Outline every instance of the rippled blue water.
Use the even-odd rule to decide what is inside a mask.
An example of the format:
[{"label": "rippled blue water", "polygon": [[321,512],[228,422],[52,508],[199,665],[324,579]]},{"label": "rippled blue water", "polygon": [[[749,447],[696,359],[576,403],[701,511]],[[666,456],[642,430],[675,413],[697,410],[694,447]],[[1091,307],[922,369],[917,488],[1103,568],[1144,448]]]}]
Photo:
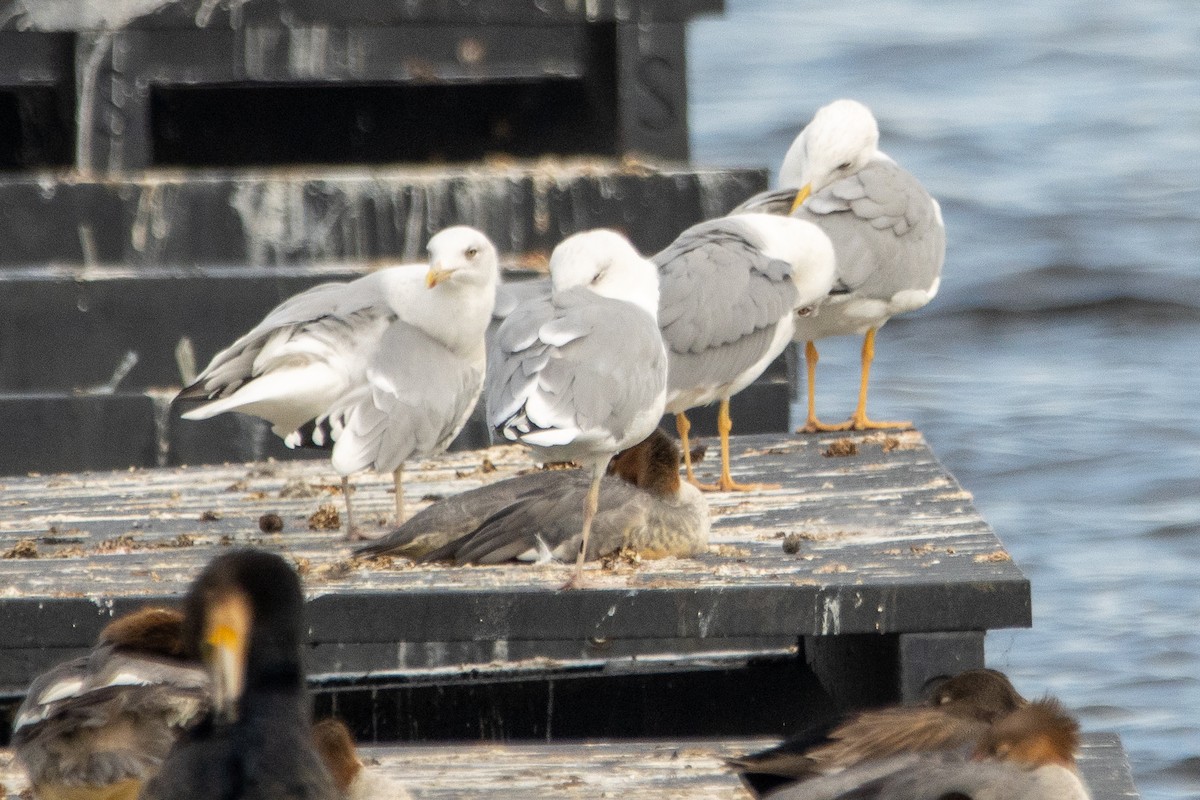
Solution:
[{"label": "rippled blue water", "polygon": [[[950,241],[941,294],[924,312],[888,324],[879,338],[871,407],[874,417],[913,419],[968,490],[1034,585],[1034,629],[992,633],[987,641],[989,665],[1008,671],[1026,694],[1055,693],[1080,713],[1085,729],[1121,732],[1144,798],[1200,796],[1200,310],[1200,15],[1192,2],[1045,0],[1036,3],[936,2],[807,3],[796,0],[727,0],[727,13],[693,23],[690,33],[693,157],[698,163],[777,166],[789,142],[818,106],[844,95],[872,106],[882,126],[882,148],[918,175],[942,203]],[[848,414],[856,387],[857,341],[835,340],[823,347],[817,398],[823,417]]]}]

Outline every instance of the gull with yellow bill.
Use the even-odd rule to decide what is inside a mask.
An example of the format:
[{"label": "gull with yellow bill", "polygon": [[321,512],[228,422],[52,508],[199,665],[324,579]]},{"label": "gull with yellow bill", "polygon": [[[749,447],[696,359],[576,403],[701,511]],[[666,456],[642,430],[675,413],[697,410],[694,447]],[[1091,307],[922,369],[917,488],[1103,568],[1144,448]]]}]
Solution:
[{"label": "gull with yellow bill", "polygon": [[196,380],[176,397],[210,401],[181,415],[199,421],[232,410],[265,418],[288,445],[332,446],[332,465],[343,477],[349,536],[355,538],[348,482],[350,473],[370,467],[394,475],[397,520],[404,522],[402,471],[405,460],[442,453],[464,426],[481,392],[485,371],[485,333],[495,299],[498,270],[497,252],[484,233],[461,225],[441,231],[429,241],[430,264],[401,266],[380,270],[350,282],[322,284],[286,300],[267,315],[261,323],[217,355]]},{"label": "gull with yellow bill", "polygon": [[[879,128],[870,110],[859,102],[842,99],[821,107],[789,148],[779,174],[781,189],[755,196],[737,208],[734,213],[759,212],[789,215],[818,225],[832,241],[837,260],[836,281],[819,314],[796,319],[794,340],[806,342],[808,409],[805,432],[909,427],[911,423],[870,420],[866,410],[868,386],[877,330],[892,316],[924,307],[937,293],[945,254],[945,232],[939,205],[911,174],[878,149]],[[827,336],[864,334],[858,403],[850,419],[841,424],[822,424],[815,410],[815,371],[819,356],[814,342]]]}]

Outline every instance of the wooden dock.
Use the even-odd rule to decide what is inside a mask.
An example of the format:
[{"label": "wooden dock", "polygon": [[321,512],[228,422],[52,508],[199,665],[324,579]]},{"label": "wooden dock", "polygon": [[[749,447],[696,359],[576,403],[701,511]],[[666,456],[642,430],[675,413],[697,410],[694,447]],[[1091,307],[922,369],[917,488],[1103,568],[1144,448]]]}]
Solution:
[{"label": "wooden dock", "polygon": [[[553,745],[537,744],[498,744],[378,746],[362,747],[360,753],[370,770],[379,772],[407,789],[416,800],[483,800],[535,800],[539,798],[621,798],[625,800],[749,800],[752,796],[724,765],[723,759],[770,746],[775,740],[757,739],[726,740],[589,742]],[[1078,764],[1095,800],[1114,800],[1138,797],[1118,737],[1113,734],[1086,735]],[[14,798],[27,784],[7,753],[0,750],[0,786],[6,786],[9,794],[0,789],[0,799]]]},{"label": "wooden dock", "polygon": [[[589,565],[585,590],[558,591],[568,569],[564,565],[461,567],[353,559],[340,530],[318,529],[321,516],[341,507],[337,475],[321,460],[3,478],[0,559],[0,688],[10,714],[33,675],[86,649],[108,619],[146,603],[176,603],[203,563],[226,547],[250,545],[282,552],[299,566],[308,596],[310,678],[318,717],[335,714],[347,720],[364,746],[364,755],[420,798],[616,796],[639,798],[745,798],[745,792],[720,759],[766,746],[796,729],[858,708],[915,697],[930,678],[982,665],[986,630],[1030,625],[1030,586],[958,484],[935,459],[919,433],[798,436],[776,434],[734,438],[734,473],[741,480],[779,482],[784,488],[747,495],[709,495],[714,522],[710,551],[696,559],[617,559]],[[404,488],[411,507],[532,468],[526,450],[507,446],[447,454],[409,471]],[[1097,799],[1136,796],[1118,739],[1112,734],[1089,735],[1081,763]],[[393,504],[388,477],[363,475],[356,482],[355,501],[369,531],[385,532]],[[15,792],[22,784],[0,750],[0,781]],[[270,513],[284,523],[277,534],[259,529]]]},{"label": "wooden dock", "polygon": [[[983,630],[1030,625],[1029,585],[957,483],[935,459],[918,432],[894,435],[744,437],[734,440],[734,471],[740,479],[780,481],[784,489],[748,495],[712,495],[713,539],[709,553],[697,559],[605,563],[587,570],[587,590],[556,592],[567,571],[559,565],[474,567],[416,566],[403,559],[355,560],[338,530],[313,530],[308,519],[324,504],[340,508],[337,477],[325,461],[144,470],[4,479],[0,544],[0,692],[19,693],[36,673],[88,646],[111,616],[144,604],[175,602],[202,565],[225,546],[252,545],[283,552],[299,565],[309,597],[310,671],[318,680],[388,675],[408,679],[473,669],[545,670],[549,660],[561,666],[676,658],[684,654],[714,656],[795,649],[799,637],[823,639],[952,633],[966,635],[981,659]],[[405,489],[411,503],[471,488],[532,467],[524,450],[512,446],[444,455],[408,472]],[[393,503],[385,477],[359,476],[355,500],[365,519],[383,520]],[[258,523],[265,514],[279,514],[285,527],[277,534],[262,533]]]},{"label": "wooden dock", "polygon": [[[959,486],[915,432],[893,435],[737,437],[734,441],[734,473],[741,479],[780,482],[782,490],[709,496],[714,522],[710,552],[696,559],[616,560],[589,566],[585,590],[558,592],[568,570],[561,565],[466,567],[413,564],[405,559],[355,560],[340,530],[313,529],[322,506],[341,509],[337,476],[324,460],[4,478],[0,538],[0,691],[11,708],[36,674],[87,649],[111,617],[149,603],[175,603],[204,563],[226,546],[252,545],[282,552],[299,566],[308,592],[309,648],[306,655],[319,713],[339,713],[368,741],[780,734],[854,708],[916,697],[930,678],[982,665],[985,630],[1030,625],[1030,586]],[[511,446],[447,454],[409,471],[405,487],[412,506],[532,468],[526,450]],[[389,478],[365,474],[356,481],[355,501],[366,523],[382,533],[393,504]],[[731,709],[721,720],[697,720],[692,710],[698,697],[721,698]],[[264,534],[259,523],[268,513],[280,516],[283,531]]]}]

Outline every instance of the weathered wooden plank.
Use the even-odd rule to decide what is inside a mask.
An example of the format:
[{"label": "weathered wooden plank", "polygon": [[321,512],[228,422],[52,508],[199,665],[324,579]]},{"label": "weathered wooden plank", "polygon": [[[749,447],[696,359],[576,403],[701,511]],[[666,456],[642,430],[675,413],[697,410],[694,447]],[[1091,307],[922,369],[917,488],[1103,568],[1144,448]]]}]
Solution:
[{"label": "weathered wooden plank", "polygon": [[[554,745],[481,743],[450,745],[365,746],[360,751],[369,766],[407,787],[418,800],[445,798],[508,798],[619,797],[628,800],[745,800],[751,796],[724,764],[723,759],[760,749],[776,741],[759,738],[732,740],[598,742]],[[1138,797],[1120,741],[1116,734],[1100,733],[1086,735],[1078,765],[1096,800]],[[0,781],[13,796],[26,785],[6,751],[0,751]]]},{"label": "weathered wooden plank", "polygon": [[[334,672],[337,648],[379,645],[376,671],[395,672],[456,664],[470,651],[486,662],[538,656],[561,658],[591,659],[614,642],[621,657],[671,652],[681,638],[701,641],[714,650],[742,647],[748,639],[777,643],[801,636],[962,631],[1029,625],[1029,586],[963,491],[933,456],[918,433],[891,436],[759,436],[734,439],[734,470],[739,479],[780,481],[785,488],[748,495],[710,495],[714,526],[711,550],[699,558],[592,565],[587,571],[587,590],[556,592],[567,573],[564,565],[468,567],[412,564],[402,559],[365,562],[352,559],[339,531],[312,531],[305,519],[324,503],[340,504],[336,476],[326,462],[298,462],[27,477],[1,480],[0,555],[38,554],[39,558],[0,558],[0,651],[86,647],[110,616],[148,602],[174,602],[203,564],[227,545],[254,545],[281,552],[299,563],[307,586],[310,643],[329,652],[331,661],[309,661],[316,672]],[[406,474],[406,495],[414,506],[529,468],[528,453],[515,446],[443,455]],[[354,497],[363,519],[381,533],[393,501],[388,478],[364,474]],[[261,533],[258,519],[275,512],[285,521],[280,534]],[[832,456],[837,441],[857,455]],[[782,546],[788,536],[800,549],[791,555]],[[290,497],[301,484],[315,497]]]}]

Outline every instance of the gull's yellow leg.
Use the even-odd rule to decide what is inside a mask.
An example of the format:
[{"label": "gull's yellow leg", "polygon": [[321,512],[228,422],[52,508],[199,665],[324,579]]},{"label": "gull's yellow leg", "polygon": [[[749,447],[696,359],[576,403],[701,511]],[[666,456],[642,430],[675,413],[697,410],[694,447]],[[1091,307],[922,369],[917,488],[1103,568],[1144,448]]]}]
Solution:
[{"label": "gull's yellow leg", "polygon": [[741,484],[734,481],[731,475],[730,468],[729,435],[732,429],[732,422],[729,412],[730,400],[724,397],[720,402],[718,417],[718,430],[720,437],[721,461],[721,473],[716,488],[721,491],[754,491],[766,489],[780,489],[780,484]]},{"label": "gull's yellow leg", "polygon": [[405,513],[405,507],[402,482],[403,464],[395,469],[393,475],[395,495],[396,521],[397,526],[403,524],[406,518]]},{"label": "gull's yellow leg", "polygon": [[602,480],[606,472],[608,461],[607,459],[593,466],[592,479],[590,487],[585,499],[584,514],[580,547],[572,577],[560,588],[564,590],[583,587],[583,568],[587,555],[587,547],[594,518],[597,512],[599,495]]},{"label": "gull's yellow leg", "polygon": [[805,355],[807,382],[807,415],[805,425],[796,431],[799,433],[813,433],[845,430],[849,428],[850,423],[830,424],[823,423],[817,418],[815,410],[815,383],[816,367],[820,357],[813,341],[807,341],[805,348]]},{"label": "gull's yellow leg", "polygon": [[351,507],[351,488],[349,483],[348,476],[342,476],[341,481],[342,491],[346,509],[346,541],[361,541],[366,539],[356,527],[353,523],[353,517]]},{"label": "gull's yellow leg", "polygon": [[876,421],[868,418],[866,410],[870,369],[874,356],[874,345],[877,328],[871,327],[864,338],[862,350],[860,388],[856,409],[844,429],[857,430],[903,429],[914,427],[911,421]]},{"label": "gull's yellow leg", "polygon": [[716,485],[700,483],[693,473],[691,458],[689,436],[691,425],[685,413],[676,413],[676,422],[677,432],[680,437],[684,460],[686,481],[702,490],[713,491],[717,489]]}]

